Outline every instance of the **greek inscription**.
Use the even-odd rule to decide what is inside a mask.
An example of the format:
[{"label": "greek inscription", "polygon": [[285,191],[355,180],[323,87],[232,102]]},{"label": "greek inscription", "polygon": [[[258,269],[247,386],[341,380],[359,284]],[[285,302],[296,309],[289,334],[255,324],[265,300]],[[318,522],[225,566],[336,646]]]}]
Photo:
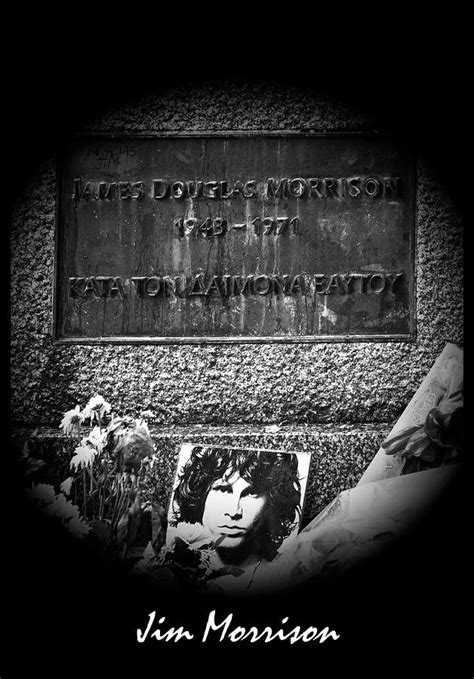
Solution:
[{"label": "greek inscription", "polygon": [[131,289],[137,298],[176,297],[229,297],[255,295],[266,296],[270,294],[291,296],[306,295],[348,295],[361,294],[365,295],[398,294],[399,290],[399,282],[403,277],[403,272],[378,272],[374,274],[351,273],[347,274],[299,274],[295,275],[283,274],[249,274],[245,276],[229,274],[206,276],[201,272],[192,277],[163,275],[143,276],[135,276],[125,279],[115,276],[69,277],[69,296],[74,299],[81,298],[85,300],[95,298],[123,298],[127,296],[127,290]]},{"label": "greek inscription", "polygon": [[222,289],[220,285],[220,281],[218,276],[213,276],[209,283],[205,293],[208,296],[213,294],[217,294],[222,296]]},{"label": "greek inscription", "polygon": [[317,274],[314,276],[315,282],[315,289],[317,293],[322,294],[327,287],[328,285],[328,280],[326,275],[324,274]]},{"label": "greek inscription", "polygon": [[272,218],[268,217],[267,217],[262,220],[263,235],[269,235],[273,230],[275,223],[275,222]]},{"label": "greek inscription", "polygon": [[157,296],[160,291],[161,287],[161,283],[159,277],[154,276],[146,279],[145,278],[144,291],[147,296]]},{"label": "greek inscription", "polygon": [[95,276],[91,277],[69,277],[69,296],[74,299],[81,298],[85,300],[95,298],[119,297],[123,298],[127,296],[126,290],[123,281],[121,277],[107,276]]},{"label": "greek inscription", "polygon": [[332,294],[339,291],[339,277],[336,273],[330,277],[328,284],[326,288],[323,292],[325,293],[323,294]]},{"label": "greek inscription", "polygon": [[272,288],[272,283],[270,278],[266,275],[260,275],[255,278],[254,283],[254,288],[256,293],[260,295],[266,295],[271,292]]},{"label": "greek inscription", "polygon": [[180,277],[178,276],[173,277],[169,276],[164,276],[162,281],[164,288],[164,295],[167,297],[176,297],[180,295]]},{"label": "greek inscription", "polygon": [[382,274],[375,274],[370,277],[369,284],[369,291],[376,294],[380,294],[384,291],[386,283],[386,277]]},{"label": "greek inscription", "polygon": [[410,337],[416,326],[413,306],[414,282],[416,166],[409,147],[382,135],[282,133],[249,135],[204,133],[198,134],[83,137],[65,146],[58,179],[58,211],[55,339],[115,341],[178,342],[228,341],[232,338],[263,341],[325,341],[329,338],[393,338],[396,342]]},{"label": "greek inscription", "polygon": [[199,295],[205,295],[206,291],[204,283],[204,278],[203,274],[198,274],[194,279],[191,284],[191,288],[189,294],[190,296]]}]

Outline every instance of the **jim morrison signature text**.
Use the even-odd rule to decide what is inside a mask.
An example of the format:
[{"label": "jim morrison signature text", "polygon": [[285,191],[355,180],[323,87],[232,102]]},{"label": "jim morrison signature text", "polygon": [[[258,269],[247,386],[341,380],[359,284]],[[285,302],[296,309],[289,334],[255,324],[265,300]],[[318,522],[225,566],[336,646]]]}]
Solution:
[{"label": "jim morrison signature text", "polygon": [[[254,626],[248,628],[241,626],[233,626],[233,613],[228,614],[224,619],[219,621],[214,610],[209,613],[208,618],[200,639],[202,643],[216,639],[220,642],[227,641],[234,643],[242,641],[270,643],[275,640],[288,642],[292,644],[299,642],[305,643],[315,641],[322,643],[328,640],[337,640],[341,637],[337,632],[326,627],[320,630],[312,626],[302,629],[300,625],[291,627],[288,616],[281,620],[281,627],[275,630],[269,626],[259,629]],[[137,628],[136,632],[138,644],[150,640],[172,642],[199,640],[199,634],[190,631],[181,626],[177,628],[171,627],[166,629],[156,626],[165,624],[166,617],[159,617],[156,624],[155,621],[157,614],[155,610],[148,615],[148,621],[144,630]]]}]

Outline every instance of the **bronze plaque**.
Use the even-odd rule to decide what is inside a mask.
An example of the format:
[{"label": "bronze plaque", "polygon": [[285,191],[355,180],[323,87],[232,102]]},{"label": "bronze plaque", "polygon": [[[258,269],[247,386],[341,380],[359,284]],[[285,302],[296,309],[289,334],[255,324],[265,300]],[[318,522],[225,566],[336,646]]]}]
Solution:
[{"label": "bronze plaque", "polygon": [[413,299],[415,167],[408,149],[385,137],[344,135],[208,134],[121,138],[84,138],[73,141],[62,157],[59,187],[56,296],[56,339],[70,341],[172,342],[225,341],[307,341],[339,339],[409,339],[413,328]]}]

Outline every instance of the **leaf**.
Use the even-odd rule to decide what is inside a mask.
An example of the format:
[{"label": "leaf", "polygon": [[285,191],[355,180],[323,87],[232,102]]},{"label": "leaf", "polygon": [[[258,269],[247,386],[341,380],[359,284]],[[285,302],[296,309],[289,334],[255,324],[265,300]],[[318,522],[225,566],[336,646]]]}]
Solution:
[{"label": "leaf", "polygon": [[63,481],[60,486],[61,491],[67,496],[69,496],[71,491],[71,487],[74,481],[74,477],[69,477]]},{"label": "leaf", "polygon": [[392,455],[397,453],[404,449],[408,442],[411,436],[421,429],[422,429],[422,425],[418,425],[402,429],[399,433],[396,434],[392,437],[387,438],[381,445],[381,446],[385,451],[387,455]]},{"label": "leaf", "polygon": [[413,434],[407,444],[406,449],[406,454],[417,457],[421,456],[422,452],[430,445],[431,439],[427,435],[423,428],[420,431]]}]

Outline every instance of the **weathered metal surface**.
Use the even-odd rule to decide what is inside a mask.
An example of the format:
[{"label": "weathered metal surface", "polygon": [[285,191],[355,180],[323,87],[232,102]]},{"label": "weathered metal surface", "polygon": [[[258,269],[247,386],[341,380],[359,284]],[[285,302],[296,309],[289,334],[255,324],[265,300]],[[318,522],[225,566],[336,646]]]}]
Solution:
[{"label": "weathered metal surface", "polygon": [[408,339],[413,329],[414,162],[407,149],[389,139],[375,136],[210,136],[192,136],[83,139],[73,141],[62,158],[59,188],[56,297],[56,339],[68,341],[236,341],[311,341],[325,339]]}]

